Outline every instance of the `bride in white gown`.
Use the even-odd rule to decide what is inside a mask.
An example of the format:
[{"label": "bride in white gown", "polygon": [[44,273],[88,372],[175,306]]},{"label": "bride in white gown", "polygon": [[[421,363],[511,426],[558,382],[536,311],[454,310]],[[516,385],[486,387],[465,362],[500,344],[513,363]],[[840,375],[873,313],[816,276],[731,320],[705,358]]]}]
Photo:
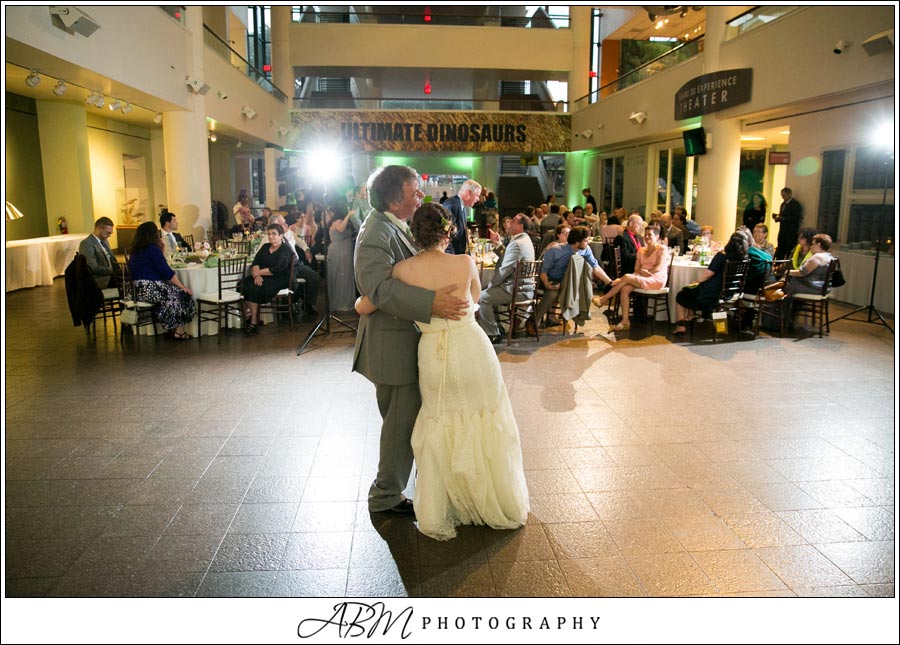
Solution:
[{"label": "bride in white gown", "polygon": [[[448,255],[444,252],[452,235],[449,213],[441,205],[430,203],[420,207],[413,216],[411,229],[422,252],[394,266],[393,277],[410,284],[434,291],[452,282],[458,286],[452,294],[469,300],[469,309],[462,320],[434,318],[429,324],[417,323],[422,333],[418,349],[419,385],[423,402],[411,438],[417,468],[416,491],[414,505],[419,531],[437,540],[447,540],[456,537],[456,526],[464,524],[484,524],[499,529],[517,528],[525,524],[529,508],[518,430],[496,355],[489,339],[475,321],[474,314],[481,288],[476,266],[469,256]],[[359,314],[371,313],[375,309],[366,297],[356,303]]]}]

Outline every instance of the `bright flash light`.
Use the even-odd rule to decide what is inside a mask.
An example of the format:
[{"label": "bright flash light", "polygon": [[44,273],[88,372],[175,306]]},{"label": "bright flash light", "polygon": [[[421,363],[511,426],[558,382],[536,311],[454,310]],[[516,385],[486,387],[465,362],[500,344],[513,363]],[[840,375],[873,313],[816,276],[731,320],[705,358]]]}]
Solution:
[{"label": "bright flash light", "polygon": [[887,121],[876,126],[872,133],[871,144],[878,148],[887,150],[893,148],[894,138],[894,131],[892,123]]},{"label": "bright flash light", "polygon": [[339,158],[336,150],[332,148],[321,148],[311,152],[307,162],[307,168],[309,175],[321,182],[327,182],[338,174],[339,168]]}]

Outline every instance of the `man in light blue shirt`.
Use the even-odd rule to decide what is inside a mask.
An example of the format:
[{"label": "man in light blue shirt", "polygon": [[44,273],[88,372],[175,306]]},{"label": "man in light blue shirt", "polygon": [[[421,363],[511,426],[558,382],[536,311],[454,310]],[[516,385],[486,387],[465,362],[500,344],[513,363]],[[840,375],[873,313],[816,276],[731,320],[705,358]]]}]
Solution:
[{"label": "man in light blue shirt", "polygon": [[570,230],[568,237],[568,244],[550,248],[544,255],[540,279],[545,291],[542,299],[535,310],[534,320],[526,322],[526,332],[534,336],[536,322],[541,321],[551,306],[556,303],[559,297],[559,286],[564,276],[571,257],[576,254],[584,256],[585,260],[592,268],[592,273],[594,278],[608,285],[612,281],[599,265],[588,244],[590,231],[585,226],[576,226]]}]

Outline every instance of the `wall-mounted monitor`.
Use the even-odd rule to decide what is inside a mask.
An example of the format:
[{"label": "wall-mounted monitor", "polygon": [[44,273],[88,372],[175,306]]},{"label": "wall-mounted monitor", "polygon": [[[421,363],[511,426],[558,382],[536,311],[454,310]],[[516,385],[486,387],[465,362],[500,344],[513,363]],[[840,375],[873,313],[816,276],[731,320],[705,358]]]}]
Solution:
[{"label": "wall-mounted monitor", "polygon": [[685,152],[686,156],[694,156],[706,154],[707,150],[706,145],[706,133],[702,126],[694,129],[687,130],[682,133],[683,137]]}]

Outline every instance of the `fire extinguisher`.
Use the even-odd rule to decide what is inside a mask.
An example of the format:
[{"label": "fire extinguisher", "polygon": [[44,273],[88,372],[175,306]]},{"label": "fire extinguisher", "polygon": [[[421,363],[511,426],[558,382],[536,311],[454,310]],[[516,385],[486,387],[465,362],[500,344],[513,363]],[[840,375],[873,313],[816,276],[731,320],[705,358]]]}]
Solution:
[{"label": "fire extinguisher", "polygon": [[65,217],[60,217],[58,220],[58,229],[61,234],[68,234],[67,222]]}]

